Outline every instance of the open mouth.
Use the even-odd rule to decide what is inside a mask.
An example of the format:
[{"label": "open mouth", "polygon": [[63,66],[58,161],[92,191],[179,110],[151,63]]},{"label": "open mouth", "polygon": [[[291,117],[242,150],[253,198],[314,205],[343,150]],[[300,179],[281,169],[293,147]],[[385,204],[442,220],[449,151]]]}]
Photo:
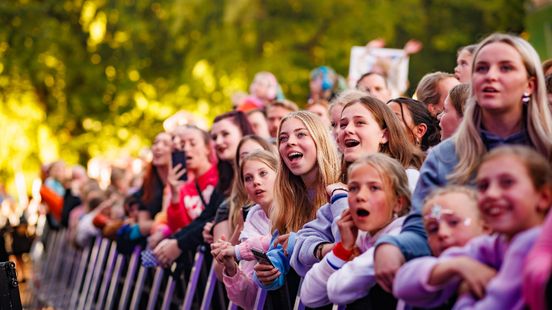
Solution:
[{"label": "open mouth", "polygon": [[347,147],[354,147],[359,145],[360,143],[360,141],[353,139],[347,139],[344,141],[344,145]]},{"label": "open mouth", "polygon": [[494,89],[496,88],[490,87],[486,87],[481,90],[485,93],[498,93],[498,90]]},{"label": "open mouth", "polygon": [[255,193],[256,197],[257,196],[265,192],[264,190],[256,190]]},{"label": "open mouth", "polygon": [[288,154],[288,159],[291,161],[297,160],[303,157],[303,154],[299,152],[292,152]]},{"label": "open mouth", "polygon": [[364,217],[369,216],[370,212],[366,210],[362,209],[358,209],[356,213],[358,217]]}]

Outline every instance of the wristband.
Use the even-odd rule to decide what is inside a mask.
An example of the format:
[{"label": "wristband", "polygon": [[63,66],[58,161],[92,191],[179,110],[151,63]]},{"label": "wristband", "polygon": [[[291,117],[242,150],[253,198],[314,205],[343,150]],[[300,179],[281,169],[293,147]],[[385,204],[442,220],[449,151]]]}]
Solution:
[{"label": "wristband", "polygon": [[345,249],[342,244],[341,242],[338,242],[332,250],[334,255],[338,258],[345,261],[349,261],[353,253],[353,249],[349,250]]},{"label": "wristband", "polygon": [[321,242],[323,243],[319,243],[315,248],[314,253],[313,253],[316,258],[320,261],[323,259],[322,252],[324,244],[325,245],[330,243],[328,242]]}]

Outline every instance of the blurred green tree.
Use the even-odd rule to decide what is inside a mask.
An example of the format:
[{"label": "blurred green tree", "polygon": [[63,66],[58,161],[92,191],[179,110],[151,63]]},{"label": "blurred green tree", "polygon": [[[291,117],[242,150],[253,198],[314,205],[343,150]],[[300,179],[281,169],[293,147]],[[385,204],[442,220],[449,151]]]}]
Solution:
[{"label": "blurred green tree", "polygon": [[465,0],[373,0],[365,1],[343,0],[235,0],[231,1],[169,0],[40,0],[12,0],[0,3],[0,72],[0,180],[10,180],[18,169],[36,173],[39,163],[60,157],[70,162],[85,163],[91,156],[119,156],[122,151],[133,154],[148,144],[156,133],[162,130],[162,121],[179,110],[187,110],[209,121],[217,114],[230,109],[230,95],[235,91],[246,90],[254,73],[263,70],[272,71],[278,78],[287,97],[302,105],[308,94],[308,72],[317,65],[328,65],[345,75],[348,70],[350,48],[378,37],[384,38],[390,47],[401,47],[411,37],[424,42],[424,51],[412,57],[410,79],[412,87],[424,73],[436,70],[453,71],[456,50],[459,46],[472,43],[493,31],[522,32],[525,1],[491,0],[487,1]]}]

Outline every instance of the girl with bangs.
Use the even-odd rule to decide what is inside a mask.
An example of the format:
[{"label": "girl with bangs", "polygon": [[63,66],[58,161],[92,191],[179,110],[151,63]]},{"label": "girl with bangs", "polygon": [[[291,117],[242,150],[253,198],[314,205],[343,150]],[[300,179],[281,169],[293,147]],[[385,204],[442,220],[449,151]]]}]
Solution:
[{"label": "girl with bangs", "polygon": [[222,277],[229,299],[234,303],[245,309],[252,309],[257,295],[258,287],[252,280],[253,268],[255,264],[255,258],[251,250],[253,248],[267,251],[270,238],[271,224],[269,218],[270,212],[273,206],[273,191],[279,163],[276,155],[269,151],[259,150],[245,156],[239,170],[239,177],[236,182],[254,204],[249,210],[239,237],[240,243],[236,245],[224,240],[219,240],[211,245],[211,252],[216,261],[223,267]]},{"label": "girl with bangs", "polygon": [[[218,239],[214,239],[210,232],[212,225],[206,225],[203,234],[206,238],[206,242],[210,243],[222,241],[226,243],[228,241],[232,244],[237,244],[239,240],[238,238],[244,226],[244,221],[247,217],[248,212],[253,203],[248,194],[241,180],[237,179],[232,186],[232,190],[229,199],[222,204],[217,210],[214,223],[217,227],[217,235]],[[257,151],[264,150],[273,154],[275,147],[265,139],[255,135],[247,135],[241,139],[237,147],[235,159],[235,175],[239,177],[242,166],[242,160],[252,153]],[[215,260],[215,269],[217,277],[220,281],[223,281],[222,266],[219,262]]]},{"label": "girl with bangs", "polygon": [[386,309],[393,309],[397,303],[394,297],[382,291],[376,284],[373,266],[373,253],[375,241],[382,236],[387,234],[398,235],[400,231],[404,217],[409,211],[411,193],[404,168],[395,160],[384,154],[376,153],[359,159],[348,167],[348,207],[337,221],[341,239],[326,256],[309,271],[305,277],[301,291],[301,299],[308,307],[319,307],[331,303],[358,307],[363,306],[369,309],[379,308]]}]

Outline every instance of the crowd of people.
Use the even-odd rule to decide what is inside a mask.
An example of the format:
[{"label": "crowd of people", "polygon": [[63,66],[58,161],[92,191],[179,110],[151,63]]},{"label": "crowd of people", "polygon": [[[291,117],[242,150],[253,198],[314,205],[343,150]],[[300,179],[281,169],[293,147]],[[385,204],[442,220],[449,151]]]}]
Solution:
[{"label": "crowd of people", "polygon": [[[199,245],[209,244],[218,279],[224,283],[229,300],[245,309],[252,309],[259,289],[268,291],[269,301],[278,307],[291,308],[289,297],[298,295],[305,307],[330,309],[333,304],[383,309],[437,308],[442,309],[542,309],[551,308],[552,216],[547,214],[552,202],[552,59],[542,63],[534,48],[522,38],[506,34],[493,34],[479,42],[459,49],[454,73],[434,72],[426,74],[418,83],[413,97],[392,97],[385,72],[367,72],[356,82],[356,89],[347,89],[337,73],[327,66],[311,71],[310,94],[304,110],[285,98],[276,77],[267,71],[256,74],[247,96],[235,97],[234,110],[217,116],[208,132],[191,124],[157,134],[151,146],[151,161],[144,163],[143,175],[134,175],[130,166],[111,167],[111,184],[105,189],[79,166],[68,168],[60,161],[46,167],[41,194],[49,209],[51,225],[67,228],[70,242],[79,247],[88,247],[93,237],[102,236],[116,240],[119,253],[130,253],[137,244],[154,256],[153,266],[191,265],[189,258]],[[174,153],[184,153],[184,161],[177,161]]]}]

